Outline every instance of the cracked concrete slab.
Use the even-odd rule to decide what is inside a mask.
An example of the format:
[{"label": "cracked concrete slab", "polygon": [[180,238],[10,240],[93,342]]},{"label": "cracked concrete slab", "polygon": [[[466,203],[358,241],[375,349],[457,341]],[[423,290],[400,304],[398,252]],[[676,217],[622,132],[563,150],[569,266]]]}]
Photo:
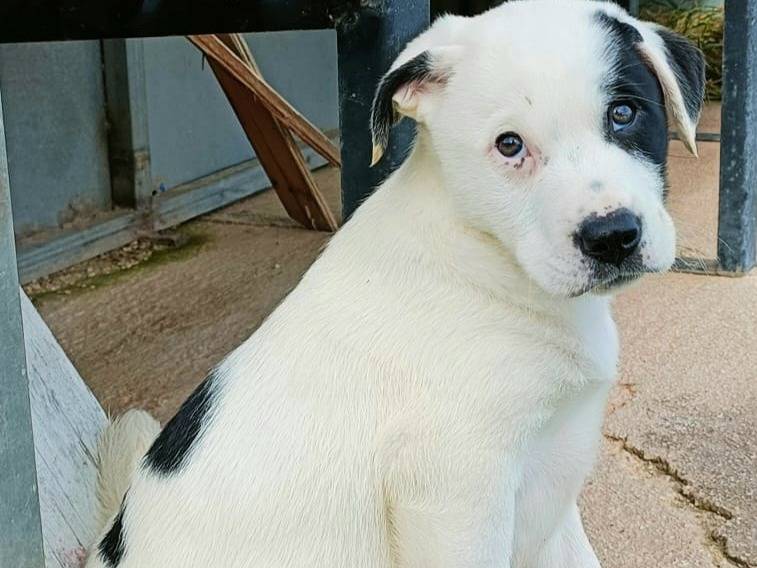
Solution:
[{"label": "cracked concrete slab", "polygon": [[743,565],[757,566],[757,274],[741,278],[711,277],[670,273],[662,278],[650,279],[617,299],[616,311],[623,346],[621,381],[626,387],[615,396],[623,399],[608,416],[605,429],[609,436],[624,441],[627,448],[645,460],[657,462],[662,470],[682,482],[682,493],[695,508],[713,512],[712,537],[728,557]]},{"label": "cracked concrete slab", "polygon": [[604,568],[732,568],[733,564],[728,561],[711,541],[708,534],[708,514],[694,509],[679,495],[676,481],[666,476],[660,475],[655,466],[644,462],[624,450],[620,443],[608,440],[603,446],[599,462],[591,479],[585,489],[580,503],[587,533]]}]

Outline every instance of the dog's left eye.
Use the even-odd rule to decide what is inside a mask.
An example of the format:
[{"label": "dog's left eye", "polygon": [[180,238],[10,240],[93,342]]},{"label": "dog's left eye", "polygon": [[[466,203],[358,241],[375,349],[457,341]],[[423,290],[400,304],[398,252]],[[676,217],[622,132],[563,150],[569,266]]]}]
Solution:
[{"label": "dog's left eye", "polygon": [[525,150],[525,145],[521,137],[516,132],[507,132],[498,136],[495,143],[498,151],[504,156],[508,158],[518,158]]},{"label": "dog's left eye", "polygon": [[636,118],[636,109],[633,104],[626,102],[612,104],[609,110],[609,117],[614,131],[619,131],[624,129],[633,124]]}]

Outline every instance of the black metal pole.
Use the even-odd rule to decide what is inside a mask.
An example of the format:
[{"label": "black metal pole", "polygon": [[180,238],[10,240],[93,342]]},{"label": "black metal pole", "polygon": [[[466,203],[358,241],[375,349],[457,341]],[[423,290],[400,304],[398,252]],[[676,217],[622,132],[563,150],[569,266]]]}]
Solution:
[{"label": "black metal pole", "polygon": [[729,0],[725,3],[725,30],[723,60],[724,69],[721,138],[718,242],[718,256],[721,269],[731,272],[748,272],[757,262],[756,248],[757,230],[757,111],[757,1]]},{"label": "black metal pole", "polygon": [[357,10],[339,17],[336,22],[338,41],[339,92],[342,168],[341,174],[343,218],[347,219],[359,205],[405,157],[414,135],[414,126],[408,119],[394,129],[389,146],[381,162],[371,169],[372,145],[369,124],[370,111],[374,92],[379,80],[405,45],[429,25],[429,0],[386,0],[382,2],[361,2]]}]

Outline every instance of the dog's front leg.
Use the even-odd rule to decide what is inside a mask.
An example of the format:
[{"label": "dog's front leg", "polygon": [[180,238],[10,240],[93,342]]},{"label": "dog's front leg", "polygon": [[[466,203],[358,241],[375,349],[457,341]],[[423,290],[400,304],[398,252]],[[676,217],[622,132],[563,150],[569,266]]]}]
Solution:
[{"label": "dog's front leg", "polygon": [[511,568],[513,534],[516,469],[506,458],[463,440],[436,439],[434,444],[403,444],[401,455],[394,455],[395,461],[384,480],[387,523],[395,564],[399,568]]},{"label": "dog's front leg", "polygon": [[536,553],[537,557],[529,567],[536,568],[601,568],[599,561],[585,533],[577,505],[573,505],[563,522],[543,548]]},{"label": "dog's front leg", "polygon": [[[478,479],[475,483],[429,488],[407,486],[388,506],[389,524],[397,568],[510,568],[512,559],[514,491],[510,491],[503,487],[494,488],[497,481],[490,479]],[[437,483],[431,477],[419,483]]]}]

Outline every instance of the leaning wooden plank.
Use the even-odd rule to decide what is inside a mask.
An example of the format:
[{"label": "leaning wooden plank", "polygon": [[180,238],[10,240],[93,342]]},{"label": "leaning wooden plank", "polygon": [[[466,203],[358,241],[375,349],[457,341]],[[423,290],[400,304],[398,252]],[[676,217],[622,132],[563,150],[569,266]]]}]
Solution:
[{"label": "leaning wooden plank", "polygon": [[338,149],[322,132],[295,109],[260,76],[256,74],[227,46],[216,36],[211,35],[207,36],[189,35],[188,39],[202,51],[210,60],[216,62],[241,83],[254,93],[260,100],[276,117],[280,121],[327,160],[331,164],[335,166],[341,165]]},{"label": "leaning wooden plank", "polygon": [[26,295],[21,291],[21,298],[37,469],[46,568],[77,568],[81,566],[85,550],[96,538],[95,513],[96,451],[97,438],[107,422],[106,415]]},{"label": "leaning wooden plank", "polygon": [[[335,230],[337,224],[331,213],[327,203],[318,189],[300,149],[293,137],[285,127],[275,121],[271,123],[269,113],[267,112],[258,116],[258,126],[262,127],[268,133],[275,155],[279,157],[285,174],[292,179],[293,183],[290,188],[296,195],[297,199],[301,204],[307,217],[320,216],[322,211],[326,214],[325,224]],[[260,70],[247,43],[240,34],[218,34],[218,38],[237,56],[253,70],[254,74],[262,78]],[[319,225],[325,222],[320,220]]]},{"label": "leaning wooden plank", "polygon": [[291,135],[278,124],[275,119],[262,104],[251,96],[248,90],[222,68],[211,62],[210,64],[237,115],[260,162],[263,167],[289,216],[306,227],[319,230],[332,231],[336,229],[336,223],[319,192],[308,169],[302,162],[297,160],[297,149],[288,144]]},{"label": "leaning wooden plank", "polygon": [[264,79],[247,43],[241,35],[236,33],[231,34],[217,34],[217,37],[239,57],[244,62],[251,66],[256,75]]},{"label": "leaning wooden plank", "polygon": [[[262,101],[251,93],[249,89],[228,72],[217,61],[209,59],[210,66],[227,96],[259,160],[270,180],[288,214],[306,227],[319,230],[334,231],[337,227],[336,221],[319,191],[301,154],[291,134],[279,124],[276,118]],[[255,68],[251,57],[242,52],[242,56],[251,58],[245,63],[250,71]],[[225,40],[231,42],[231,37],[226,35]],[[231,44],[234,49],[238,47]]]}]

